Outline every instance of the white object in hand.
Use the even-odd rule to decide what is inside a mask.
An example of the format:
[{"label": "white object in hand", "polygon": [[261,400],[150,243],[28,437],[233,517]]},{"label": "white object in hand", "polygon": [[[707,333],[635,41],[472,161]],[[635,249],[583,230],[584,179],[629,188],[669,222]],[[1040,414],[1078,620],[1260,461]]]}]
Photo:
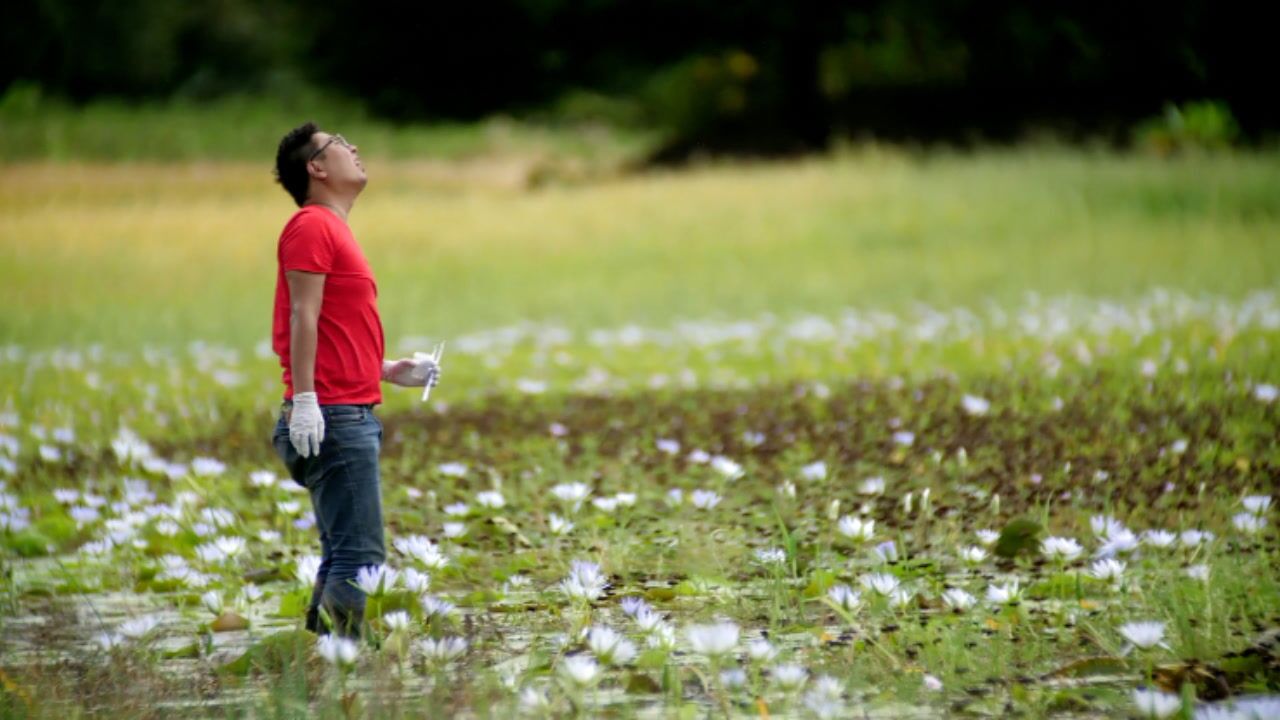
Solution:
[{"label": "white object in hand", "polygon": [[[415,353],[414,360],[422,360],[427,359],[431,360],[434,364],[433,372],[438,370],[444,347],[444,343],[442,342],[435,346],[433,352],[429,355],[422,353]],[[434,383],[429,378],[423,388],[422,403],[427,401]]]},{"label": "white object in hand", "polygon": [[325,434],[325,424],[315,392],[294,393],[289,423],[289,435],[291,443],[301,457],[319,456],[321,444]]}]

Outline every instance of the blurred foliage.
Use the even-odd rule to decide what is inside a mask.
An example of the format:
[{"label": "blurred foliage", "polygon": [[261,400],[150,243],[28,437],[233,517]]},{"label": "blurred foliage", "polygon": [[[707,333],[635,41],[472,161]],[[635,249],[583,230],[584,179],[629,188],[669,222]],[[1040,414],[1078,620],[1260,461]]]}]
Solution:
[{"label": "blurred foliage", "polygon": [[1266,86],[1244,81],[1259,65],[1265,24],[1204,0],[1140,1],[1121,13],[1099,4],[880,0],[854,4],[823,0],[791,4],[760,0],[654,0],[642,4],[623,0],[494,0],[484,3],[405,3],[386,0],[338,0],[318,6],[295,0],[121,0],[109,3],[74,0],[32,0],[8,9],[0,37],[0,91],[24,81],[77,103],[100,98],[205,100],[234,95],[306,100],[308,85],[358,99],[376,116],[398,121],[468,121],[495,115],[549,115],[663,129],[675,155],[703,149],[791,150],[823,147],[834,137],[868,132],[887,138],[1015,137],[1033,127],[1127,138],[1130,127],[1166,102],[1213,96],[1233,108],[1242,137],[1259,138],[1280,125]]},{"label": "blurred foliage", "polygon": [[1151,119],[1139,125],[1135,133],[1138,145],[1164,156],[1175,151],[1211,149],[1216,150],[1230,147],[1239,139],[1240,129],[1229,107],[1223,101],[1207,101],[1187,102],[1182,105],[1168,104],[1160,117]]}]

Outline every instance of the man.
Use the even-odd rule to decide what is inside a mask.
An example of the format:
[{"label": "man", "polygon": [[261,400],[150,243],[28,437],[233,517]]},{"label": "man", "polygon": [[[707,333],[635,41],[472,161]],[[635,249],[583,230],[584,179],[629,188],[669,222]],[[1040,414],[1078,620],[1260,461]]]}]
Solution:
[{"label": "man", "polygon": [[383,533],[378,459],[383,428],[371,409],[382,400],[380,381],[411,387],[437,383],[440,369],[430,360],[383,360],[384,336],[376,305],[377,287],[366,259],[347,224],[347,217],[368,180],[356,146],[309,123],[290,131],[280,142],[276,160],[276,178],[300,208],[289,220],[280,236],[273,324],[273,346],[282,363],[285,401],[272,441],[294,480],[309,489],[323,552],[306,621],[307,629],[322,633],[325,618],[339,635],[360,636],[366,597],[352,582],[361,567],[383,563],[386,555]]}]

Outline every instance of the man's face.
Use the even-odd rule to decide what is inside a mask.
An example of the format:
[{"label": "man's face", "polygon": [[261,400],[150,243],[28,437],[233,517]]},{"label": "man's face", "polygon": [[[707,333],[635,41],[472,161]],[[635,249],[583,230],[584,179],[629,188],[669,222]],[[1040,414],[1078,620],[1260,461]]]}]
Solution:
[{"label": "man's face", "polygon": [[340,136],[318,131],[313,137],[313,143],[318,150],[310,162],[313,177],[320,179],[335,188],[353,187],[358,190],[363,188],[367,182],[367,176],[358,154],[358,147],[350,143]]}]

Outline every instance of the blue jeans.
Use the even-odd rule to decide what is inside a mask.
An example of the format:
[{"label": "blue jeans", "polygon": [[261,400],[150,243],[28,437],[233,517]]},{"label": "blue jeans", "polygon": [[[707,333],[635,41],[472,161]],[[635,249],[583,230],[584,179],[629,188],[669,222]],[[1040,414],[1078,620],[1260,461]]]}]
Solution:
[{"label": "blue jeans", "polygon": [[360,567],[385,563],[386,558],[380,489],[379,458],[383,427],[368,405],[333,405],[320,407],[325,423],[325,434],[318,457],[301,458],[289,440],[288,415],[292,406],[287,402],[273,433],[273,444],[293,480],[309,490],[321,542],[322,558],[307,615],[307,629],[322,633],[318,609],[324,607],[337,633],[348,636],[359,636],[364,616],[365,594],[352,584]]}]

